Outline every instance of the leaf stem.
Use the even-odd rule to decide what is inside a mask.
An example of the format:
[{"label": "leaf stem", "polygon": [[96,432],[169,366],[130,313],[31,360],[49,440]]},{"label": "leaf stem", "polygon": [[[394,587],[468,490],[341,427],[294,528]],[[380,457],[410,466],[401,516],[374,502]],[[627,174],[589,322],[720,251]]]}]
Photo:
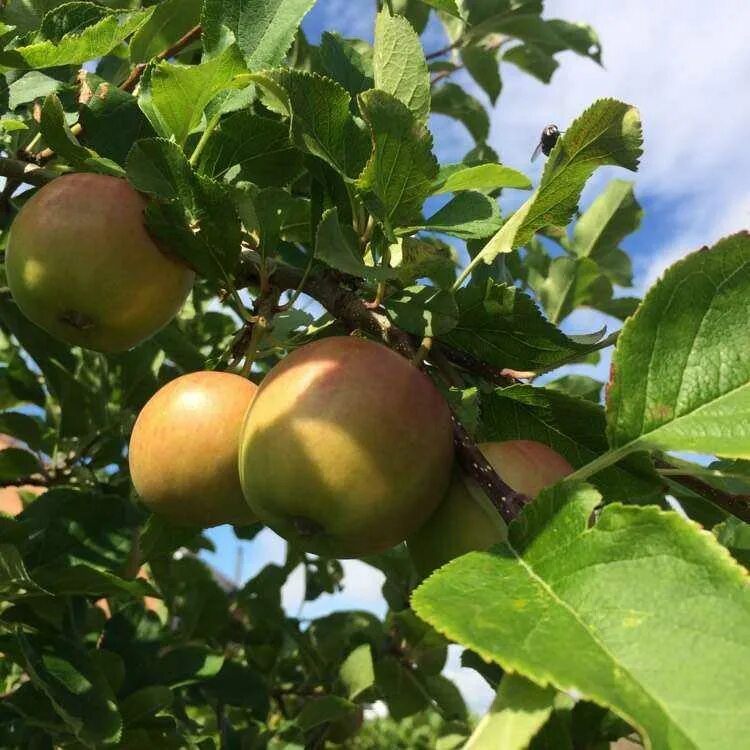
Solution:
[{"label": "leaf stem", "polygon": [[638,445],[637,439],[617,448],[610,450],[567,476],[565,481],[583,481],[602,470],[619,461],[627,455],[637,449]]},{"label": "leaf stem", "polygon": [[191,166],[195,167],[212,134],[219,123],[221,112],[219,111],[209,120],[197,144],[190,157],[189,162]]}]

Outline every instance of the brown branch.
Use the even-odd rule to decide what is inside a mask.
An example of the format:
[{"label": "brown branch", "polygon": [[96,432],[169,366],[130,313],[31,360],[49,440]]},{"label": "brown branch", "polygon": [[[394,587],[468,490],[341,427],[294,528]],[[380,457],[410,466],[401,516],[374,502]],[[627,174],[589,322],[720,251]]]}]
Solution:
[{"label": "brown branch", "polygon": [[[190,30],[176,42],[171,46],[157,55],[154,59],[160,61],[174,56],[180,52],[191,43],[200,37],[202,29],[199,24]],[[148,63],[138,63],[134,68],[126,79],[119,86],[120,89],[127,92],[132,92],[138,84]],[[55,151],[50,148],[46,148],[34,156],[35,160],[39,163],[44,163],[55,156]],[[84,131],[80,123],[77,123],[71,127],[71,134],[78,136]]]},{"label": "brown branch", "polygon": [[16,478],[0,481],[0,488],[13,487],[19,488],[23,486],[46,487],[50,485],[49,481],[39,475],[29,475],[31,476],[16,477]]},{"label": "brown branch", "polygon": [[425,54],[425,60],[431,60],[443,56],[462,45],[464,40],[461,36],[458,39],[442,48],[441,48],[430,53]]},{"label": "brown branch", "polygon": [[41,186],[60,176],[58,172],[46,169],[38,165],[29,163],[22,160],[0,157],[0,176],[4,176],[10,181],[20,184],[24,183],[36,186]]},{"label": "brown branch", "polygon": [[[190,30],[182,37],[170,47],[157,55],[155,59],[159,61],[171,58],[183,51],[188,45],[200,37],[202,29],[199,24]],[[122,91],[132,92],[137,85],[147,65],[146,63],[138,63],[128,77],[119,87]]]},{"label": "brown branch", "polygon": [[[723,510],[745,522],[750,524],[750,495],[735,495],[721,490],[686,472],[685,474],[670,474],[667,478],[708,499]],[[655,466],[659,469],[672,469],[677,468],[665,461],[656,459]]]},{"label": "brown branch", "polygon": [[[368,308],[366,302],[341,284],[341,275],[334,272],[314,272],[309,275],[304,285],[305,293],[317,300],[328,312],[350,330],[362,330],[378,338],[406,358],[414,359],[419,343],[409,334],[393,325],[384,314]],[[478,483],[506,522],[514,520],[528,499],[517,493],[499,477],[457,417],[452,415],[454,444],[458,461],[463,470]],[[252,251],[243,251],[237,281],[238,287],[258,284],[259,279],[260,256]],[[296,289],[301,281],[302,271],[291,266],[279,263],[270,269],[272,284],[283,289]]]}]

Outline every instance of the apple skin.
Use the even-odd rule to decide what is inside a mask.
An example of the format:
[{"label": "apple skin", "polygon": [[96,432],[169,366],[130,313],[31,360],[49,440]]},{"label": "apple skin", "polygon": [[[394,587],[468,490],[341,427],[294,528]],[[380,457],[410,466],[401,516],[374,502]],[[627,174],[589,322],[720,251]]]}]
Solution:
[{"label": "apple skin", "polygon": [[148,401],[137,418],[130,440],[129,459],[132,482],[144,504],[153,512],[181,525],[208,527],[226,523],[241,525],[257,521],[245,502],[237,471],[239,433],[245,414],[257,390],[254,383],[236,374],[212,371],[204,371],[184,375],[166,384]]},{"label": "apple skin", "polygon": [[[455,467],[450,487],[443,501],[427,522],[406,541],[417,572],[424,577],[454,558],[475,550],[483,550],[505,539],[507,530],[502,518],[476,483],[464,475]],[[533,498],[545,488],[571,473],[574,469],[560,454],[544,444],[527,440],[481,443],[480,449],[503,481],[518,492]]]},{"label": "apple skin", "polygon": [[57,338],[68,343],[103,352],[124,351],[150,337],[164,326],[177,314],[193,285],[194,272],[177,259],[162,252],[147,232],[143,216],[147,201],[123,179],[105,175],[78,173],[58,178],[41,188],[20,210],[11,227],[6,254],[7,277],[12,296],[26,317]]},{"label": "apple skin", "polygon": [[384,551],[402,541],[429,517],[447,490],[453,459],[452,423],[448,406],[429,378],[401,356],[382,345],[353,337],[330,337],[299,348],[274,367],[264,379],[246,419],[240,443],[240,477],[246,499],[258,517],[285,538],[306,551],[337,558],[359,557]]}]

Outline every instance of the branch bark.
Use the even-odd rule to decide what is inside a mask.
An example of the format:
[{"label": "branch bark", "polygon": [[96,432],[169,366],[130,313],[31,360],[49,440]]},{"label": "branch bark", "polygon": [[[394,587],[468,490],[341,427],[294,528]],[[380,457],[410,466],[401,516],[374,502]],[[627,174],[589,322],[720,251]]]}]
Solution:
[{"label": "branch bark", "polygon": [[60,174],[52,170],[46,169],[38,165],[15,159],[0,157],[0,175],[20,184],[28,184],[36,186],[41,186],[60,176]]},{"label": "branch bark", "polygon": [[[368,307],[366,302],[341,284],[341,278],[335,273],[316,272],[309,275],[304,285],[304,291],[319,302],[329,313],[345,325],[350,331],[361,330],[380,338],[383,342],[406,358],[414,359],[419,343],[409,334],[393,325],[385,315]],[[453,432],[456,455],[462,469],[478,483],[506,522],[512,521],[528,501],[526,497],[516,492],[501,479],[479,449],[457,417],[453,415]],[[237,287],[258,284],[260,277],[259,271],[260,257],[253,251],[243,251],[237,281]],[[277,264],[271,271],[271,282],[279,288],[296,289],[301,281],[302,271],[284,264]]]}]

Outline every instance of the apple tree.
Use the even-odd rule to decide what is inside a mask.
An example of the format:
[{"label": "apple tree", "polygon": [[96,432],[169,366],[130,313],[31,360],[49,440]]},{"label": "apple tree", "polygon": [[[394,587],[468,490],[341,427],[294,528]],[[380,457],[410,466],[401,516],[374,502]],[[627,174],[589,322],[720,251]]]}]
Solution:
[{"label": "apple tree", "polygon": [[[749,746],[750,596],[746,569],[750,554],[750,237],[743,231],[684,257],[640,299],[630,293],[633,268],[621,242],[640,224],[642,211],[625,171],[636,172],[643,147],[639,111],[630,103],[602,98],[541,141],[546,162],[538,181],[504,164],[489,144],[490,115],[509,65],[548,83],[565,51],[601,64],[601,46],[591,27],[544,16],[541,0],[391,0],[360,4],[373,23],[366,41],[327,31],[312,41],[301,24],[316,0],[113,0],[89,1],[8,0],[0,7],[2,288],[0,292],[0,652],[0,746],[4,748],[174,748],[280,750],[298,748],[602,748],[614,743],[672,750]],[[385,616],[348,610],[310,619],[282,607],[281,589],[293,571],[303,569],[307,602],[343,588],[342,558],[358,558],[384,574]],[[268,562],[248,581],[232,581],[208,565],[201,553],[214,547],[206,528],[231,523],[238,540],[250,540],[266,525],[288,541],[284,564]],[[497,693],[488,714],[476,717],[444,670],[448,645]],[[432,134],[446,125],[453,118],[476,142],[459,162],[440,163]],[[560,326],[578,308],[592,308],[620,322],[615,330],[569,335]],[[582,213],[578,207],[584,185],[601,166],[618,172]],[[608,384],[559,368],[613,357]],[[528,123],[531,149],[543,123]]]}]

